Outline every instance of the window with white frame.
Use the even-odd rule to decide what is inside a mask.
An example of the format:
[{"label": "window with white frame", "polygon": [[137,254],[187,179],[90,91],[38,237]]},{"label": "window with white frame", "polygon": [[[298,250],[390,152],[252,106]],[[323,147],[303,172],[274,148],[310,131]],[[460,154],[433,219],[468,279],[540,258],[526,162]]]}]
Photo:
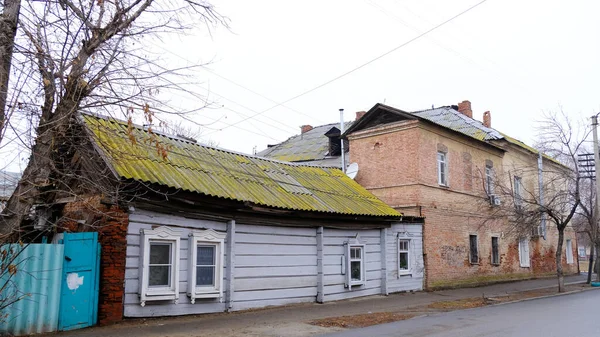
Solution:
[{"label": "window with white frame", "polygon": [[518,210],[519,209],[523,206],[523,189],[522,178],[517,176],[514,176],[514,198],[515,206]]},{"label": "window with white frame", "polygon": [[523,267],[530,267],[529,245],[529,239],[527,238],[521,238],[519,241],[519,254],[520,266]]},{"label": "window with white frame", "polygon": [[581,247],[578,247],[578,253],[579,257],[587,258],[585,257],[587,257],[586,250],[586,249],[587,248],[579,246]]},{"label": "window with white frame", "polygon": [[486,165],[485,170],[486,182],[485,180],[486,191],[488,195],[493,195],[494,193],[494,183],[493,179],[494,175],[493,172],[493,168],[490,166]]},{"label": "window with white frame", "polygon": [[477,235],[469,235],[469,243],[470,247],[469,255],[470,263],[473,264],[477,264],[479,263],[478,250],[478,244]]},{"label": "window with white frame", "polygon": [[366,279],[365,260],[365,245],[358,242],[358,240],[354,243],[346,242],[345,264],[346,286],[350,289],[354,286],[364,285]]},{"label": "window with white frame", "polygon": [[566,242],[566,258],[567,264],[572,264],[574,259],[573,258],[572,240],[571,239],[567,239]]},{"label": "window with white frame", "polygon": [[398,238],[398,273],[399,275],[403,274],[407,274],[411,272],[410,255],[410,240],[406,239]]},{"label": "window with white frame", "polygon": [[140,298],[140,305],[145,306],[146,301],[163,300],[173,300],[177,303],[179,296],[179,260],[180,240],[181,232],[164,226],[153,229],[142,229],[140,232],[141,236],[140,263],[140,284],[139,288]]},{"label": "window with white frame", "polygon": [[193,305],[196,298],[217,298],[222,299],[223,295],[223,290],[224,242],[227,233],[219,232],[210,229],[201,231],[194,231],[189,234],[189,265],[188,296],[189,296]]},{"label": "window with white frame", "polygon": [[438,184],[444,186],[448,186],[448,172],[447,153],[440,151],[438,151],[437,156],[437,162],[438,180]]}]

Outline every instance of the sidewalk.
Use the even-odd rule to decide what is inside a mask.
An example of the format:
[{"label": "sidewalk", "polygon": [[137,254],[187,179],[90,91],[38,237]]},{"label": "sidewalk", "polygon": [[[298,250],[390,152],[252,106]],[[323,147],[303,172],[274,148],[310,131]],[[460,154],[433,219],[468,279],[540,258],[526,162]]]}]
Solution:
[{"label": "sidewalk", "polygon": [[[147,337],[158,336],[180,337],[223,336],[306,336],[343,330],[338,327],[323,327],[307,324],[311,321],[323,318],[382,312],[412,312],[411,308],[423,307],[437,302],[457,300],[479,297],[498,297],[521,292],[558,286],[555,278],[550,278],[499,284],[481,287],[439,291],[395,294],[387,296],[376,296],[319,304],[313,303],[229,313],[210,314],[168,318],[134,319],[128,320],[116,325],[49,334],[58,336],[105,337],[121,335],[130,337],[141,336]],[[586,274],[565,277],[565,284],[574,284],[586,282]]]}]

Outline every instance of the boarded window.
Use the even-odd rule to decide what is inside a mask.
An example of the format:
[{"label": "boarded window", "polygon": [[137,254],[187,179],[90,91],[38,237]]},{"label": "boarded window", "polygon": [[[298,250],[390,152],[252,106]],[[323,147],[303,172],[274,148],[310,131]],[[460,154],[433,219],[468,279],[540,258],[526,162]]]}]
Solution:
[{"label": "boarded window", "polygon": [[491,259],[491,263],[495,265],[499,265],[500,262],[499,257],[499,238],[497,237],[492,237],[491,240],[492,252]]},{"label": "boarded window", "polygon": [[519,240],[519,254],[520,266],[523,267],[530,267],[529,246],[529,239],[525,238],[523,238]]},{"label": "boarded window", "polygon": [[469,236],[470,248],[470,263],[471,263],[475,264],[479,262],[478,255],[477,239],[477,235],[471,235]]},{"label": "boarded window", "polygon": [[572,264],[573,262],[573,256],[572,241],[571,239],[567,239],[566,242],[566,260],[568,264]]}]

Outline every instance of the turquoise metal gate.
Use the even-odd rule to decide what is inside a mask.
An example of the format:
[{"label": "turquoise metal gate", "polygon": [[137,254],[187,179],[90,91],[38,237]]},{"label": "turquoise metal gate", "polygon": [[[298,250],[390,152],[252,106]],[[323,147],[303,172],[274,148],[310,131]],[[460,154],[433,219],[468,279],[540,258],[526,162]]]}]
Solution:
[{"label": "turquoise metal gate", "polygon": [[71,330],[95,325],[97,318],[99,279],[99,263],[100,249],[98,243],[98,233],[94,232],[87,232],[85,233],[79,233],[65,234],[64,241],[64,252],[63,273],[61,291],[61,297],[59,317],[59,330]]},{"label": "turquoise metal gate", "polygon": [[98,303],[100,250],[97,233],[66,233],[59,244],[9,244],[0,246],[0,262],[9,262],[12,267],[3,266],[0,278],[0,334],[23,335],[81,328],[96,324]]}]

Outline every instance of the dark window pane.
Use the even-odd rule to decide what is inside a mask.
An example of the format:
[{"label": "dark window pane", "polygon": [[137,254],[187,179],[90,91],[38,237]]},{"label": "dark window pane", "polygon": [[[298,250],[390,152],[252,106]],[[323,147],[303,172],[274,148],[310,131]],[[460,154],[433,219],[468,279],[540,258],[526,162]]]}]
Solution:
[{"label": "dark window pane", "polygon": [[198,246],[197,249],[197,265],[215,265],[215,246]]},{"label": "dark window pane", "polygon": [[361,262],[359,261],[354,261],[352,262],[351,263],[351,279],[356,281],[360,281],[362,279],[361,266]]},{"label": "dark window pane", "polygon": [[150,264],[170,264],[171,256],[170,258],[171,248],[171,244],[159,243],[150,243]]},{"label": "dark window pane", "polygon": [[170,266],[149,266],[149,286],[170,286]]},{"label": "dark window pane", "polygon": [[214,286],[215,276],[215,268],[211,266],[212,267],[207,267],[201,266],[203,267],[196,267],[196,285],[199,286]]},{"label": "dark window pane", "polygon": [[492,263],[495,264],[499,264],[499,255],[498,238],[496,237],[492,237]]},{"label": "dark window pane", "polygon": [[473,263],[478,263],[478,259],[477,242],[477,236],[475,235],[470,235],[470,262]]},{"label": "dark window pane", "polygon": [[408,270],[408,253],[400,253],[399,255],[399,259],[400,269],[403,270]]}]

